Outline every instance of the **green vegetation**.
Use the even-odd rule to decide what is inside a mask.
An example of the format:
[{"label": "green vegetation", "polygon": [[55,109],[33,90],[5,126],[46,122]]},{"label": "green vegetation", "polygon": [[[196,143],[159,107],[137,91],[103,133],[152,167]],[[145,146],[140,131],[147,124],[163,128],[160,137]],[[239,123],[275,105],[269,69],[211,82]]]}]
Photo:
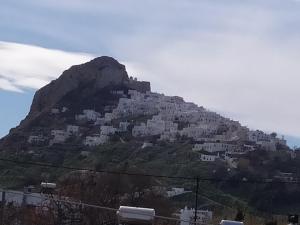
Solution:
[{"label": "green vegetation", "polygon": [[[300,209],[297,200],[300,196],[298,185],[278,184],[274,185],[244,182],[226,182],[221,180],[241,180],[246,177],[248,181],[269,178],[275,175],[278,171],[295,173],[299,177],[299,158],[293,159],[285,152],[270,152],[260,151],[252,152],[240,158],[238,170],[228,170],[228,166],[223,161],[209,162],[200,162],[198,153],[192,152],[192,144],[188,141],[184,141],[175,143],[157,142],[151,147],[141,148],[145,140],[129,140],[123,144],[117,138],[111,143],[92,148],[88,148],[78,145],[70,144],[58,145],[45,148],[36,147],[32,148],[32,154],[25,153],[17,155],[13,158],[20,161],[32,161],[48,163],[59,166],[76,167],[89,169],[136,173],[151,174],[184,177],[194,177],[222,179],[218,182],[200,182],[199,204],[211,206],[216,205],[237,209],[241,208],[253,212],[258,210],[276,213],[290,213]],[[42,181],[55,182],[72,171],[67,169],[51,168],[16,164],[0,161],[0,182],[2,187],[22,189],[24,185],[38,184]],[[195,191],[195,180],[156,178],[156,185],[167,188],[174,187],[182,187],[193,192],[173,198],[174,204],[181,207],[187,206],[194,207]],[[8,157],[6,154],[0,157]]]}]

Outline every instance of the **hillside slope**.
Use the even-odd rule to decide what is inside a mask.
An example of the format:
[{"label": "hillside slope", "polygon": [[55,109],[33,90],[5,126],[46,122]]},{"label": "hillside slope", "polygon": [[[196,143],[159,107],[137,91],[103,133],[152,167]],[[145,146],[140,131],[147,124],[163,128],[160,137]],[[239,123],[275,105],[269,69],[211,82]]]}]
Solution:
[{"label": "hillside slope", "polygon": [[[276,133],[268,134],[258,130],[250,130],[238,122],[215,113],[193,103],[185,102],[183,98],[151,92],[150,83],[129,77],[124,66],[111,57],[100,57],[81,65],[73,66],[67,70],[58,78],[36,92],[30,111],[26,118],[4,138],[0,140],[0,157],[18,160],[50,163],[59,167],[63,165],[105,170],[139,171],[145,173],[170,176],[211,178],[219,182],[203,184],[203,192],[208,196],[225,204],[235,204],[234,196],[256,208],[268,211],[268,205],[271,200],[278,211],[290,210],[289,205],[299,207],[293,196],[300,196],[298,190],[288,185],[280,186],[280,195],[274,195],[274,191],[279,188],[266,184],[245,187],[245,184],[225,182],[221,180],[247,181],[251,180],[274,181],[296,181],[299,176],[299,156],[288,148],[284,139],[277,137]],[[15,165],[5,162],[0,162],[1,186],[20,187],[26,184],[37,184],[46,179],[55,182],[71,171],[57,169],[37,168],[33,166]],[[177,185],[193,190],[195,184],[178,180],[174,182],[163,180],[158,182],[168,188]]]}]

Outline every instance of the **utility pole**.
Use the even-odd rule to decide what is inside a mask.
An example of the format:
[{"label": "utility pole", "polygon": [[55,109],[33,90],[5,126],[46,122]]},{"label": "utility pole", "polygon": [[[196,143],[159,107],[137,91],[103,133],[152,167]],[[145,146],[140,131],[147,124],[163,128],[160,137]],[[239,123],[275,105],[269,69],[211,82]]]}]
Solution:
[{"label": "utility pole", "polygon": [[197,176],[196,181],[196,190],[195,205],[194,220],[195,225],[197,221],[197,215],[198,203],[198,199],[199,185],[199,179]]},{"label": "utility pole", "polygon": [[2,190],[2,194],[1,207],[1,215],[0,220],[1,218],[0,225],[5,225],[4,222],[4,217],[5,203],[5,196],[6,194],[4,190]]}]

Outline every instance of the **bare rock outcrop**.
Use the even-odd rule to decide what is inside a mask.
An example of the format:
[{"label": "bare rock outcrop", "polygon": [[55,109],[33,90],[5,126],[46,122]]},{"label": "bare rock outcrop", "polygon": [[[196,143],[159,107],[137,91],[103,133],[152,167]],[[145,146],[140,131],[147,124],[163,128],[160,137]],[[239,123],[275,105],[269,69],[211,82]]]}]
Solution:
[{"label": "bare rock outcrop", "polygon": [[[89,90],[99,90],[109,85],[118,85],[122,84],[142,92],[150,91],[150,83],[131,80],[128,76],[125,67],[112,57],[103,56],[94,59],[89,62],[80,65],[76,65],[65,71],[63,73],[58,79],[52,81],[47,85],[37,91],[35,94],[30,111],[26,119],[31,120],[38,116],[42,112],[50,110],[53,106],[69,93],[83,86],[89,86]],[[22,125],[27,123],[25,119],[21,124]]]},{"label": "bare rock outcrop", "polygon": [[[80,65],[76,65],[63,72],[61,76],[40,89],[36,92],[31,106],[30,111],[24,120],[23,119],[18,127],[11,129],[10,134],[6,137],[0,140],[0,149],[3,143],[11,142],[12,136],[16,139],[36,125],[37,121],[52,121],[47,116],[52,109],[63,102],[76,108],[81,105],[91,108],[95,106],[95,102],[102,102],[103,105],[108,94],[102,90],[108,87],[121,87],[127,89],[134,89],[140,92],[145,92],[150,91],[150,83],[129,78],[124,65],[120,64],[118,61],[111,57],[106,56],[102,56]],[[91,98],[94,102],[88,102]]]}]

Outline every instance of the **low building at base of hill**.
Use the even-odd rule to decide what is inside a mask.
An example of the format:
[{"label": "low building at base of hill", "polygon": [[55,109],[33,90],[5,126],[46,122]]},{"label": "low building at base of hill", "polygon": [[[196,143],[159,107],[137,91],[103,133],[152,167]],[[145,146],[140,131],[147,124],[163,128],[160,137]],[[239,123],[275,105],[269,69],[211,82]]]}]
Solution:
[{"label": "low building at base of hill", "polygon": [[214,154],[203,154],[203,152],[200,156],[200,160],[206,162],[215,162],[216,160],[216,159],[220,158],[218,153],[217,155]]},{"label": "low building at base of hill", "polygon": [[[195,213],[195,209],[189,209],[186,207],[183,209],[181,209],[180,214],[180,221],[181,219],[180,225],[190,225],[194,223]],[[212,222],[212,218],[213,214],[212,211],[204,210],[197,210],[197,216],[196,223],[199,224],[210,224],[211,220]]]},{"label": "low building at base of hill", "polygon": [[166,192],[168,198],[169,196],[169,198],[173,197],[187,193],[189,193],[192,191],[187,191],[183,188],[172,188],[171,190]]}]

